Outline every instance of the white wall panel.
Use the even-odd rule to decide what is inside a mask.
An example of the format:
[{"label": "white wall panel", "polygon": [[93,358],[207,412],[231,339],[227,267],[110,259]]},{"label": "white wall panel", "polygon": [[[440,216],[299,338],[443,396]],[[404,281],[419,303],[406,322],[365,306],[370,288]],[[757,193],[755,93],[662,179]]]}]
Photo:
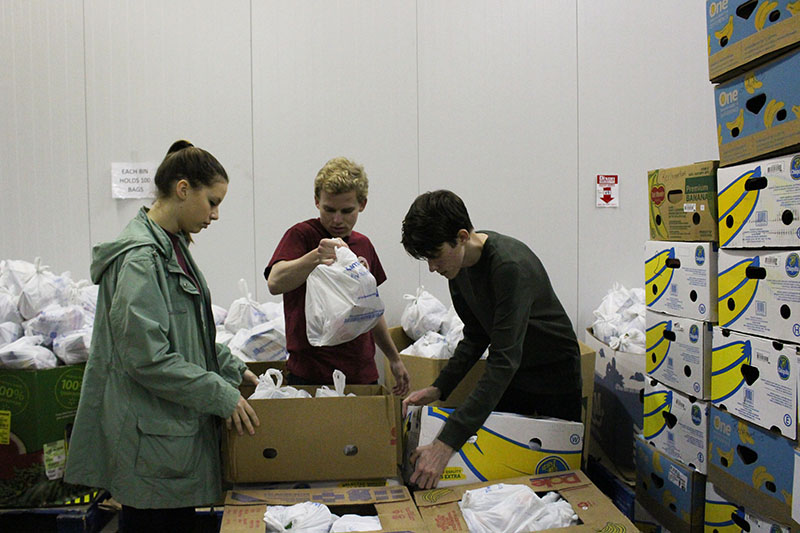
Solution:
[{"label": "white wall panel", "polygon": [[318,216],[313,197],[313,180],[318,170],[333,156],[346,156],[364,165],[370,181],[368,204],[354,229],[371,237],[389,279],[380,289],[386,305],[389,325],[399,323],[403,292],[412,292],[418,284],[417,267],[400,246],[400,220],[417,189],[415,5],[411,2],[375,2],[368,0],[339,1],[257,2],[253,4],[253,96],[256,252],[260,300],[277,299],[268,295],[262,272],[284,232],[296,222]]},{"label": "white wall panel", "polygon": [[37,255],[56,272],[70,270],[75,280],[88,277],[89,259],[89,222],[86,180],[86,130],[84,108],[84,82],[82,4],[80,0],[58,2],[21,0],[0,2],[0,63],[3,71],[0,81],[0,259],[24,259],[32,262]]},{"label": "white wall panel", "polygon": [[252,286],[255,279],[253,216],[251,74],[250,47],[250,2],[246,0],[219,2],[212,0],[133,1],[119,0],[86,0],[86,65],[91,243],[113,239],[140,207],[150,201],[111,199],[110,167],[112,162],[160,161],[173,141],[184,138],[214,154],[225,167],[230,179],[228,194],[220,207],[220,220],[195,237],[193,253],[208,281],[216,301],[225,307],[239,295],[237,280],[244,277]]},{"label": "white wall panel", "polygon": [[[465,200],[474,226],[512,235],[528,244],[544,263],[561,301],[574,322],[577,312],[576,278],[577,274],[577,134],[575,5],[565,2],[536,2],[507,0],[500,2],[419,2],[420,191],[444,188],[453,190]],[[450,302],[444,278],[424,269],[421,282],[444,301]]]},{"label": "white wall panel", "polygon": [[[704,3],[693,0],[666,3],[580,0],[578,4],[579,137],[580,235],[578,286],[580,297],[579,331],[592,324],[592,313],[616,280],[628,287],[643,287],[643,246],[648,237],[647,170],[689,164],[693,162],[718,158],[712,84],[708,80]],[[595,208],[595,177],[603,173],[620,174],[620,207],[616,209]]]}]

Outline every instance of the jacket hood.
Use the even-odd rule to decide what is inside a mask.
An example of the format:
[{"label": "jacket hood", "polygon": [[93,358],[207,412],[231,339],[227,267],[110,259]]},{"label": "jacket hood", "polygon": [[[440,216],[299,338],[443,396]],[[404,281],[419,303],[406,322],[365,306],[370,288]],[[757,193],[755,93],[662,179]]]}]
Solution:
[{"label": "jacket hood", "polygon": [[170,258],[173,254],[172,244],[165,231],[147,216],[148,208],[142,207],[137,214],[128,224],[116,240],[95,245],[92,251],[92,263],[90,269],[92,283],[99,284],[106,269],[121,255],[135,248],[146,246],[153,246],[164,258]]}]

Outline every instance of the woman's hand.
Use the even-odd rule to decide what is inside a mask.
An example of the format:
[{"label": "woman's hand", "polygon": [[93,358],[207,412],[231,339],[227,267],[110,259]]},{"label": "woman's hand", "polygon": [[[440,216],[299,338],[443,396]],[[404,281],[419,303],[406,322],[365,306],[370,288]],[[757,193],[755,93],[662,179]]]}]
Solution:
[{"label": "woman's hand", "polygon": [[233,414],[227,419],[226,424],[229,431],[235,426],[236,430],[241,437],[244,433],[245,428],[251,436],[255,434],[255,427],[259,426],[260,422],[254,410],[244,397],[240,396]]}]

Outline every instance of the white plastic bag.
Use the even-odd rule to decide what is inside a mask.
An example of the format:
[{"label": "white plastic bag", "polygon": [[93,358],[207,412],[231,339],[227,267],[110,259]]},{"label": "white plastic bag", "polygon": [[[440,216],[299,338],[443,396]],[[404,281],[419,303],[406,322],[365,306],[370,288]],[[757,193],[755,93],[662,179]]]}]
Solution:
[{"label": "white plastic bag", "polygon": [[312,397],[307,391],[289,386],[282,387],[283,376],[280,370],[275,368],[271,368],[259,377],[259,382],[253,394],[249,396],[248,400],[263,399],[307,398]]},{"label": "white plastic bag", "polygon": [[328,507],[323,504],[308,501],[290,506],[267,506],[264,521],[266,525],[266,532],[271,533],[328,533],[332,522],[332,516]]},{"label": "white plastic bag", "polygon": [[283,320],[279,319],[274,321],[266,322],[257,325],[250,329],[244,329],[237,332],[229,342],[228,346],[233,351],[244,356],[251,361],[282,361],[288,358]]},{"label": "white plastic bag", "polygon": [[81,307],[74,305],[64,307],[57,305],[50,305],[44,309],[32,319],[24,323],[25,335],[41,335],[44,339],[43,345],[50,346],[56,337],[80,329],[84,327],[84,313]]},{"label": "white plastic bag", "polygon": [[36,273],[23,285],[18,304],[18,309],[24,320],[30,320],[45,308],[53,304],[62,305],[67,305],[69,300],[69,290],[72,283],[67,272],[59,276],[49,271],[47,266],[42,265],[39,257],[35,259]]},{"label": "white plastic bag", "polygon": [[19,369],[25,368],[42,369],[55,368],[57,365],[57,359],[54,353],[45,347],[40,345],[43,341],[42,336],[23,336],[16,341],[0,348],[0,367]]},{"label": "white plastic bag", "polygon": [[[316,390],[315,397],[345,397],[344,391],[346,384],[346,377],[344,373],[337,369],[332,372],[332,376],[334,389],[330,389],[326,384]],[[345,396],[354,396],[356,395],[351,393]]]},{"label": "white plastic bag", "polygon": [[267,318],[261,309],[259,303],[252,299],[251,295],[248,290],[247,284],[244,279],[240,279],[239,284],[239,288],[243,296],[232,303],[224,320],[224,325],[230,332],[235,334],[242,329],[250,329],[259,324],[266,322]]},{"label": "white plastic bag", "polygon": [[459,504],[470,533],[519,533],[564,527],[577,524],[578,517],[568,502],[562,499],[555,493],[549,493],[542,499],[527,485],[506,484],[500,483],[465,492]]},{"label": "white plastic bag", "polygon": [[223,325],[228,313],[228,310],[216,304],[211,304],[215,327],[216,326]]},{"label": "white plastic bag", "polygon": [[380,531],[382,528],[379,516],[363,516],[352,514],[345,514],[335,520],[332,524],[330,529],[330,533],[362,532]]},{"label": "white plastic bag", "polygon": [[0,322],[0,347],[4,346],[13,342],[20,338],[23,334],[22,327],[17,323],[9,321],[10,322]]},{"label": "white plastic bag", "polygon": [[0,288],[0,322],[13,322],[17,324],[21,324],[23,320],[22,316],[19,314],[18,307],[19,296],[11,293],[8,289]]},{"label": "white plastic bag", "polygon": [[451,357],[453,352],[451,351],[446,337],[433,331],[429,331],[404,351],[404,353],[432,359],[447,359]]},{"label": "white plastic bag", "polygon": [[318,265],[307,278],[305,303],[306,331],[311,346],[332,346],[347,342],[372,329],[384,313],[384,305],[378,294],[376,281],[374,277],[360,262],[353,252],[347,247],[337,247],[336,252],[337,260],[331,265]]},{"label": "white plastic bag", "polygon": [[230,332],[222,325],[217,325],[216,329],[216,333],[215,342],[227,346],[229,346],[230,341],[234,338],[234,334]]},{"label": "white plastic bag", "polygon": [[272,321],[280,318],[280,320],[284,321],[284,315],[283,306],[282,302],[273,302],[264,302],[260,304],[260,308],[267,318],[267,320]]},{"label": "white plastic bag", "polygon": [[92,333],[92,327],[87,327],[55,337],[53,341],[53,350],[57,357],[67,365],[77,364],[88,360]]},{"label": "white plastic bag", "polygon": [[408,294],[404,295],[403,298],[410,301],[406,306],[401,316],[400,321],[402,327],[405,332],[411,339],[416,341],[426,333],[430,331],[438,332],[442,326],[443,320],[447,316],[448,310],[441,301],[420,286],[417,290],[416,296]]},{"label": "white plastic bag", "polygon": [[0,287],[7,289],[13,295],[19,296],[25,283],[36,273],[36,266],[32,263],[22,260],[7,260],[0,262]]}]

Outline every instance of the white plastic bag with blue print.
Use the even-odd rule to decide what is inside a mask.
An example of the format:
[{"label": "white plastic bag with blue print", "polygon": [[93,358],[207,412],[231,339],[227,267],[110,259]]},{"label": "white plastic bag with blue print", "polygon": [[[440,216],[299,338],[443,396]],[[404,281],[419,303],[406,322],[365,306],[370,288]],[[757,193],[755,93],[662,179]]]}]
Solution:
[{"label": "white plastic bag with blue print", "polygon": [[267,317],[261,309],[259,303],[253,299],[246,282],[244,279],[240,279],[238,284],[242,297],[233,301],[223,322],[226,329],[234,334],[243,329],[250,329],[267,321]]},{"label": "white plastic bag with blue print", "polygon": [[347,342],[372,329],[383,315],[385,307],[378,294],[376,279],[360,262],[353,252],[347,247],[337,247],[336,252],[337,260],[331,265],[318,265],[307,278],[305,303],[306,331],[309,342],[312,346],[332,346]]},{"label": "white plastic bag with blue print", "polygon": [[264,518],[266,525],[266,532],[271,533],[328,533],[333,520],[332,514],[327,506],[316,502],[307,501],[291,506],[267,506]]}]

